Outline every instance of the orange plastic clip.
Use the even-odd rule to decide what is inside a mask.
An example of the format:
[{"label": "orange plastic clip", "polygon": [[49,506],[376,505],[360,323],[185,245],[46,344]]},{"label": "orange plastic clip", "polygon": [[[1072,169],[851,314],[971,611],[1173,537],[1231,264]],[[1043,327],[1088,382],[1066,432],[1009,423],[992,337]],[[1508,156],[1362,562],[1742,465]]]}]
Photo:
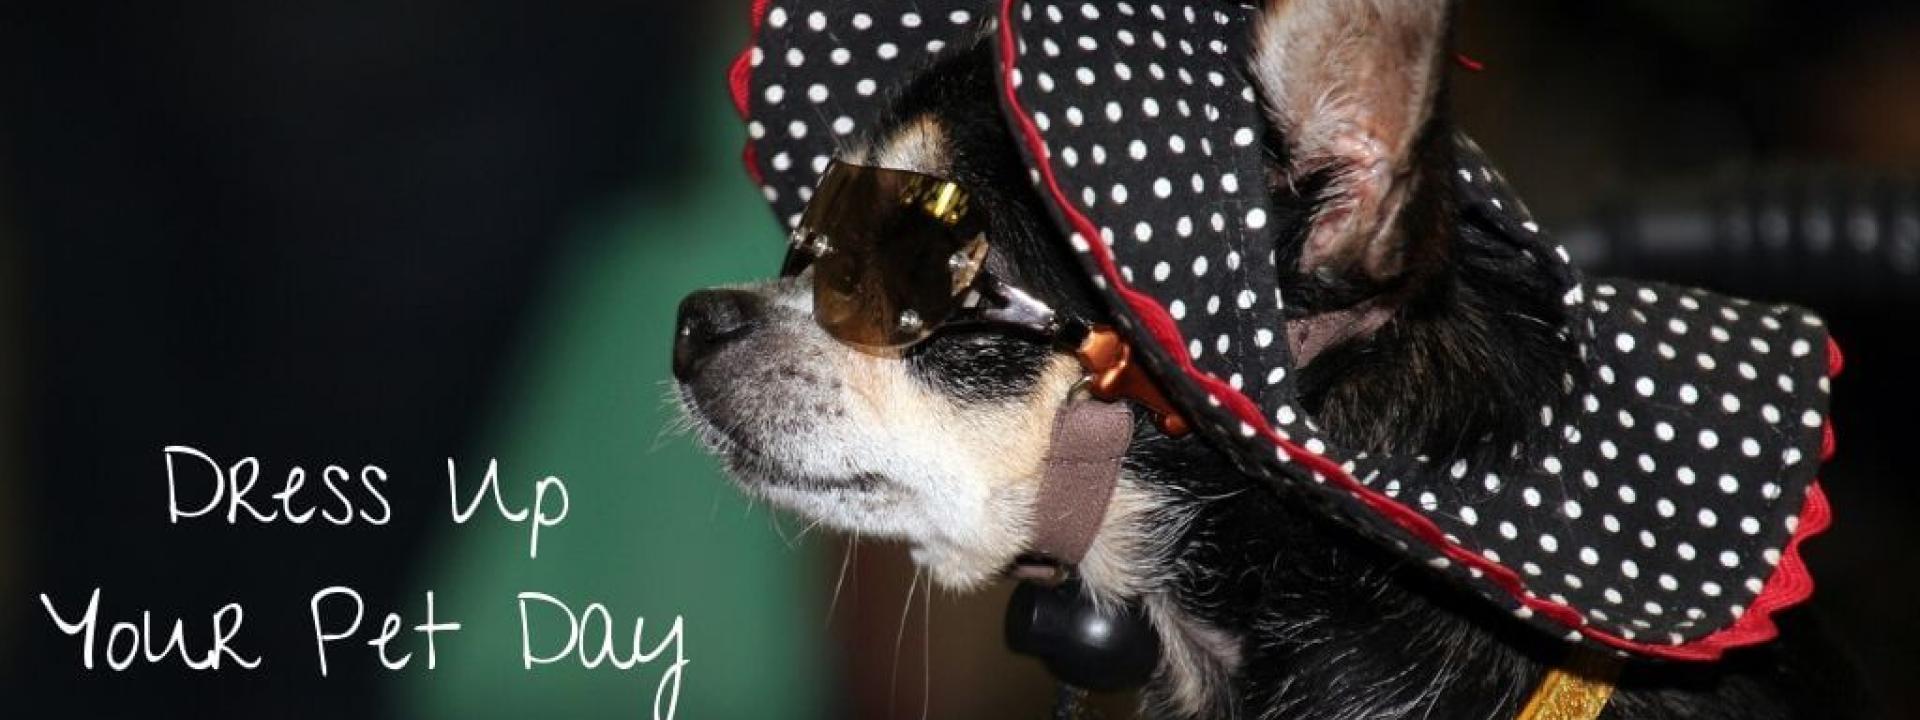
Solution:
[{"label": "orange plastic clip", "polygon": [[1171,404],[1145,371],[1131,363],[1131,348],[1121,335],[1110,327],[1098,326],[1089,330],[1086,337],[1074,353],[1088,374],[1087,389],[1092,396],[1103,401],[1131,400],[1143,405],[1152,413],[1156,426],[1169,437],[1181,437],[1190,431],[1190,424]]}]

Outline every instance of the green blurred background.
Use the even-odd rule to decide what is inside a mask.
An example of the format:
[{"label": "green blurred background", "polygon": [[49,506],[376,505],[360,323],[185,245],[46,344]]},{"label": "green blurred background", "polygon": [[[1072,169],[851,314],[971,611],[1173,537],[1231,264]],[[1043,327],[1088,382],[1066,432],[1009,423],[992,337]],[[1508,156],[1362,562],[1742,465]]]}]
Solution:
[{"label": "green blurred background", "polygon": [[[677,614],[686,620],[680,718],[1034,717],[1047,705],[1045,675],[999,648],[997,622],[1006,587],[972,597],[910,597],[911,571],[899,548],[849,542],[743,500],[674,424],[665,382],[673,307],[688,290],[769,275],[778,261],[778,228],[739,166],[742,131],[725,97],[724,68],[746,37],[746,3],[454,1],[125,3],[0,3],[0,549],[0,715],[11,717],[644,717],[664,664],[627,671],[520,667],[515,593],[531,590],[610,608],[623,639],[642,615],[649,649]],[[1752,168],[1838,167],[1899,175],[1920,167],[1920,11],[1897,2],[1544,3],[1468,1],[1460,47],[1488,69],[1454,72],[1456,110],[1543,216],[1569,226],[1649,189]],[[1918,717],[1914,561],[1885,549],[1911,547],[1920,491],[1903,450],[1920,387],[1907,373],[1920,355],[1884,317],[1892,295],[1832,293],[1809,282],[1760,289],[1826,309],[1854,359],[1838,396],[1844,453],[1826,478],[1841,524],[1810,548],[1827,609],[1896,717]],[[191,444],[226,462],[258,455],[268,488],[294,466],[378,464],[389,472],[394,521],[380,528],[167,523],[163,445]],[[246,604],[245,646],[269,661],[252,673],[147,669],[82,672],[75,642],[52,628],[37,595],[74,607],[96,586],[114,617],[145,610],[198,623],[229,600]],[[316,589],[349,584],[367,597],[366,633],[389,610],[418,623],[426,590],[464,630],[439,638],[437,670],[384,671],[366,648],[341,644],[324,679],[313,669],[307,601]],[[565,479],[572,502],[567,521],[542,533],[539,559],[526,558],[526,529],[487,510],[462,526],[447,520],[446,459],[470,473],[497,457],[511,502],[548,474]]]},{"label": "green blurred background", "polygon": [[[698,167],[678,186],[600,210],[580,222],[554,270],[553,290],[529,323],[525,363],[506,385],[479,443],[519,470],[555,474],[568,481],[574,502],[565,523],[542,537],[541,562],[525,561],[525,529],[494,521],[437,537],[425,552],[442,560],[421,578],[427,587],[446,588],[448,614],[467,619],[472,630],[442,656],[443,671],[405,675],[404,715],[415,717],[541,717],[561,707],[578,717],[630,717],[651,698],[666,661],[627,672],[585,671],[570,663],[525,672],[520,664],[519,608],[507,601],[523,590],[544,590],[579,612],[592,600],[614,609],[620,649],[628,652],[633,614],[647,616],[642,645],[651,653],[675,614],[684,616],[689,664],[683,671],[681,717],[807,717],[826,700],[829,681],[816,553],[776,533],[777,518],[765,507],[751,507],[717,476],[713,461],[673,430],[663,339],[671,336],[678,297],[689,288],[764,276],[770,259],[744,243],[700,241],[705,238],[753,238],[769,234],[754,191],[722,163]],[[711,132],[699,154],[723,158],[736,149],[733,132]],[[548,637],[539,654],[555,653],[558,615],[534,615]],[[712,117],[706,127],[727,128],[728,118]],[[700,110],[710,114],[717,108],[709,97]]]}]

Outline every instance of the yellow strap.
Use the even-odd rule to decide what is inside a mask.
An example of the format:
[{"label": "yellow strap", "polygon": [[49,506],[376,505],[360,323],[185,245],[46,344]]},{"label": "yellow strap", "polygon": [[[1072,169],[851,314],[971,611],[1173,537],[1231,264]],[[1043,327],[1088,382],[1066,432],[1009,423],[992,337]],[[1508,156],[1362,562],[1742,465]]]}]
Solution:
[{"label": "yellow strap", "polygon": [[1574,649],[1562,664],[1549,670],[1519,715],[1517,720],[1595,720],[1605,708],[1614,690],[1621,665],[1617,660],[1588,650]]}]

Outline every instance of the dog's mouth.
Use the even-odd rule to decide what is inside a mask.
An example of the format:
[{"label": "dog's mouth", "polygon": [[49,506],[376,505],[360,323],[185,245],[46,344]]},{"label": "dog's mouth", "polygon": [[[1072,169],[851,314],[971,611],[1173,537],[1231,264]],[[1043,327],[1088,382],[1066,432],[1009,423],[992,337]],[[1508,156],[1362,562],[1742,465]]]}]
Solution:
[{"label": "dog's mouth", "polygon": [[853,472],[845,474],[825,474],[803,471],[762,448],[762,441],[736,424],[718,421],[704,406],[698,393],[685,382],[676,384],[676,393],[681,410],[693,432],[712,454],[720,458],[728,474],[743,485],[806,492],[873,492],[889,482],[883,474],[874,472]]}]

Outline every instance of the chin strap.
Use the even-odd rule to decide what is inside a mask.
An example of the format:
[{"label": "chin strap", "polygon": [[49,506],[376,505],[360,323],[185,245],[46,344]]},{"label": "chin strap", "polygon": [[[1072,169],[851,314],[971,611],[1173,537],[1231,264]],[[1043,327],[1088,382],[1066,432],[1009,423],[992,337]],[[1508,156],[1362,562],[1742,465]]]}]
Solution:
[{"label": "chin strap", "polygon": [[1159,661],[1159,639],[1142,608],[1095,602],[1071,571],[1083,560],[1099,531],[1111,501],[1134,428],[1132,411],[1126,403],[1070,399],[1055,417],[1035,504],[1030,552],[1017,559],[1009,574],[1022,580],[1009,601],[1004,630],[1006,643],[1013,651],[1039,659],[1062,685],[1055,709],[1056,717],[1075,717],[1083,689],[1107,691],[1136,687],[1147,682]]},{"label": "chin strap", "polygon": [[1033,518],[1034,535],[1027,555],[1017,560],[1012,575],[1024,580],[1057,583],[1064,568],[1081,562],[1100,528],[1120,474],[1122,460],[1133,436],[1133,414],[1126,403],[1069,399],[1054,417],[1049,448],[1044,458]]},{"label": "chin strap", "polygon": [[1010,574],[1020,579],[1055,586],[1066,579],[1066,570],[1080,562],[1096,537],[1121,471],[1121,463],[1133,438],[1133,403],[1139,403],[1162,432],[1173,438],[1190,432],[1190,424],[1171,404],[1142,367],[1132,361],[1130,346],[1119,332],[1108,326],[1071,323],[1073,329],[1064,335],[1063,349],[1070,348],[1086,374],[1054,418],[1047,452],[1043,459],[1033,521],[1034,535],[1028,553],[1017,560]]}]

